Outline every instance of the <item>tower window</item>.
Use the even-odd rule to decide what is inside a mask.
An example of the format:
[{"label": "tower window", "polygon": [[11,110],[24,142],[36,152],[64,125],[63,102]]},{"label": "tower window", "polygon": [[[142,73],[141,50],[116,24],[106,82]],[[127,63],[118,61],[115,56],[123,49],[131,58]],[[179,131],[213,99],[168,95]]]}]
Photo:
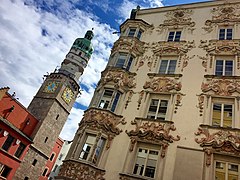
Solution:
[{"label": "tower window", "polygon": [[35,158],[32,163],[33,166],[35,166],[37,162],[37,160]]},{"label": "tower window", "polygon": [[24,180],[29,180],[29,177],[25,177]]},{"label": "tower window", "polygon": [[44,143],[46,143],[48,139],[48,137],[46,137],[44,141]]},{"label": "tower window", "polygon": [[8,135],[8,136],[2,147],[2,149],[5,149],[3,150],[8,151],[12,144],[14,140],[14,138],[10,135]]},{"label": "tower window", "polygon": [[51,162],[54,158],[55,155],[56,154],[52,153],[50,159]]},{"label": "tower window", "polygon": [[57,114],[56,119],[57,121],[59,117],[59,114]]},{"label": "tower window", "polygon": [[43,172],[42,176],[46,176],[48,169],[49,168],[45,168]]}]

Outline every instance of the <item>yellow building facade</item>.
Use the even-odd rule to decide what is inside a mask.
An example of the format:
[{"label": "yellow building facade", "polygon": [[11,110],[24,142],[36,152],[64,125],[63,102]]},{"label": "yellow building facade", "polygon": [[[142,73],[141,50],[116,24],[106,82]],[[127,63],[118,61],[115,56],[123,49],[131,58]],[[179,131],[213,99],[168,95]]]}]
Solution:
[{"label": "yellow building facade", "polygon": [[148,9],[134,9],[131,13],[131,17],[120,26],[121,33],[119,39],[114,43],[107,67],[103,72],[88,110],[86,110],[78,129],[67,157],[62,166],[58,179],[139,180],[137,179],[174,180],[240,180],[240,27],[240,0],[217,1]]}]

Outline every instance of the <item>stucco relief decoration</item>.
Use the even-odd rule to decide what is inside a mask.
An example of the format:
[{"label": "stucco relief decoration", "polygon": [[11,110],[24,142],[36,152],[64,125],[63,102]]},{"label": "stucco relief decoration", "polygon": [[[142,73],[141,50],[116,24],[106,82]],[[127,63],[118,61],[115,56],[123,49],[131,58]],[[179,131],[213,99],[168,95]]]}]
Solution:
[{"label": "stucco relief decoration", "polygon": [[145,93],[143,89],[142,91],[137,94],[139,94],[139,98],[137,102],[138,102],[138,105],[137,110],[139,110],[142,102],[143,97]]},{"label": "stucco relief decoration", "polygon": [[99,82],[103,84],[101,85],[104,85],[109,82],[112,82],[116,88],[134,88],[136,85],[135,81],[134,83],[135,78],[134,77],[136,74],[128,72],[123,71],[125,70],[117,69],[106,69],[102,74],[101,82]]},{"label": "stucco relief decoration", "polygon": [[132,97],[134,93],[131,89],[128,93],[127,102],[126,100],[125,106],[125,110],[128,106],[128,105],[131,101]]},{"label": "stucco relief decoration", "polygon": [[123,51],[128,52],[132,52],[137,56],[142,55],[145,51],[144,47],[143,49],[145,43],[135,38],[125,36],[121,36],[114,44],[113,48],[112,49],[111,54],[114,54],[116,52]]},{"label": "stucco relief decoration", "polygon": [[192,59],[196,56],[195,55],[191,56],[187,56],[185,53],[181,58],[181,61],[184,61],[182,63],[181,72],[183,72],[183,70],[186,66],[187,67],[188,64],[190,59]]},{"label": "stucco relief decoration", "polygon": [[195,26],[195,22],[193,22],[191,16],[193,13],[193,11],[189,9],[185,9],[179,8],[178,9],[171,11],[167,12],[165,16],[168,19],[164,20],[163,24],[161,24],[157,27],[157,31],[160,33],[164,30],[168,28],[173,29],[181,28],[185,28],[191,32],[195,29],[194,26]]},{"label": "stucco relief decoration", "polygon": [[151,48],[155,56],[167,55],[171,54],[178,55],[183,55],[185,54],[193,48],[195,48],[195,44],[194,40],[192,41],[187,41],[173,42],[169,42],[163,41],[155,42],[149,45]]},{"label": "stucco relief decoration", "polygon": [[200,60],[202,60],[202,65],[204,68],[205,72],[207,72],[207,70],[208,66],[207,66],[209,58],[207,53],[207,55],[205,56],[201,56],[197,55]]},{"label": "stucco relief decoration", "polygon": [[61,176],[77,180],[105,180],[105,178],[103,176],[105,175],[105,171],[94,167],[88,164],[86,164],[73,160],[66,160],[61,167],[60,171],[59,176]]},{"label": "stucco relief decoration", "polygon": [[207,20],[205,23],[205,27],[203,27],[204,30],[209,33],[213,31],[214,27],[218,25],[223,25],[228,26],[226,25],[231,25],[234,23],[238,23],[240,22],[240,18],[239,5],[234,4],[234,5],[229,4],[225,4],[225,5],[217,7],[212,9],[211,12],[213,15],[211,20]]},{"label": "stucco relief decoration", "polygon": [[183,94],[176,94],[176,98],[174,110],[174,113],[177,113],[178,108],[182,106],[181,102],[182,100]]},{"label": "stucco relief decoration", "polygon": [[203,94],[199,94],[201,95],[198,95],[198,103],[197,108],[199,108],[200,117],[201,116],[203,116],[204,102],[205,96]]},{"label": "stucco relief decoration", "polygon": [[135,126],[135,130],[127,131],[125,132],[127,133],[131,140],[130,151],[132,151],[137,141],[140,141],[154,144],[158,144],[162,146],[162,151],[160,156],[165,157],[166,150],[169,144],[169,143],[173,143],[174,141],[178,141],[180,140],[180,136],[176,135],[178,136],[175,137],[170,134],[170,131],[174,131],[176,130],[175,126],[171,123],[163,122],[152,122],[137,120],[136,119],[130,123]]},{"label": "stucco relief decoration", "polygon": [[216,40],[208,40],[210,41],[205,40],[201,40],[200,43],[199,48],[202,48],[207,51],[208,54],[227,54],[225,55],[232,54],[237,54],[240,50],[240,41],[235,39],[236,40],[226,40],[222,41]]},{"label": "stucco relief decoration", "polygon": [[180,82],[179,82],[175,79],[173,79],[165,77],[161,77],[155,78],[151,77],[149,82],[148,80],[144,85],[143,88],[146,89],[150,88],[151,89],[155,92],[169,92],[173,90],[178,91],[180,91],[182,86]]},{"label": "stucco relief decoration", "polygon": [[79,128],[87,128],[98,131],[100,130],[108,136],[107,149],[110,147],[111,140],[117,135],[118,135],[123,131],[117,127],[120,124],[125,125],[126,123],[125,119],[120,116],[114,114],[106,110],[102,110],[94,108],[91,108],[86,111],[82,120],[79,125]]},{"label": "stucco relief decoration", "polygon": [[201,86],[202,91],[205,92],[213,91],[216,95],[228,96],[235,92],[240,93],[240,80],[238,79],[218,79],[208,78],[205,83],[203,82]]},{"label": "stucco relief decoration", "polygon": [[208,165],[212,164],[211,163],[211,159],[210,158],[211,154],[215,152],[219,152],[236,155],[240,156],[240,133],[238,132],[231,132],[227,130],[210,130],[207,128],[198,128],[198,132],[195,133],[196,136],[203,136],[199,138],[195,138],[196,143],[197,143],[202,147],[204,148],[205,154],[206,152],[208,157],[206,163]]}]

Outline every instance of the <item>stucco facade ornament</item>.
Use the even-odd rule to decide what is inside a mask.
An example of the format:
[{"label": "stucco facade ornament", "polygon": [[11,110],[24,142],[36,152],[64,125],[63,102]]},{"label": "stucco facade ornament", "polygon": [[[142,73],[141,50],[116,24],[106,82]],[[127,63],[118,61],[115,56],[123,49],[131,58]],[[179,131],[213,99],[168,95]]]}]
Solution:
[{"label": "stucco facade ornament", "polygon": [[135,73],[131,73],[126,71],[122,69],[114,68],[107,68],[106,70],[102,72],[102,77],[100,83],[102,85],[104,85],[108,83],[113,83],[115,88],[120,88],[125,89],[134,88],[136,85],[134,76],[136,75]]},{"label": "stucco facade ornament", "polygon": [[110,144],[112,140],[115,136],[120,134],[123,131],[117,127],[120,124],[125,125],[126,123],[125,119],[122,116],[116,115],[110,111],[97,108],[91,108],[86,111],[82,120],[79,125],[79,129],[84,128],[92,129],[93,130],[97,131],[102,130],[100,131],[108,136],[107,149],[110,147]]},{"label": "stucco facade ornament", "polygon": [[114,44],[112,49],[111,54],[114,54],[116,52],[130,52],[134,54],[135,56],[139,56],[142,55],[145,51],[144,47],[143,49],[145,43],[136,38],[124,36],[121,36]]},{"label": "stucco facade ornament", "polygon": [[182,106],[181,102],[182,100],[183,94],[177,94],[175,95],[176,97],[175,105],[174,109],[174,113],[177,113],[178,108]]},{"label": "stucco facade ornament", "polygon": [[182,86],[180,81],[179,83],[176,79],[165,77],[158,77],[156,78],[150,77],[150,81],[145,82],[144,86],[143,87],[144,89],[148,89],[149,88],[153,90],[155,92],[169,92],[173,90],[178,91],[180,91]]},{"label": "stucco facade ornament", "polygon": [[216,95],[229,96],[233,94],[235,92],[240,93],[240,79],[223,79],[207,78],[205,83],[203,82],[201,86],[202,91],[205,92],[213,91]]},{"label": "stucco facade ornament", "polygon": [[130,123],[135,126],[135,130],[127,131],[126,132],[130,138],[131,140],[131,144],[129,150],[132,151],[137,141],[161,145],[162,149],[161,156],[164,157],[169,143],[173,143],[174,141],[178,141],[180,140],[180,136],[176,135],[178,136],[175,137],[170,134],[170,131],[175,131],[176,129],[173,123],[171,122],[150,122],[145,119],[136,119]]},{"label": "stucco facade ornament", "polygon": [[232,131],[232,132],[226,129],[221,130],[217,129],[210,129],[207,127],[202,127],[198,128],[198,132],[195,133],[196,136],[203,136],[200,138],[195,138],[196,143],[197,143],[202,147],[203,147],[206,154],[208,158],[207,159],[206,164],[209,165],[211,164],[211,154],[215,152],[217,152],[235,155],[240,155],[240,131],[235,131],[237,130]]},{"label": "stucco facade ornament", "polygon": [[163,30],[168,29],[172,29],[185,28],[189,31],[192,32],[195,28],[194,29],[195,23],[194,21],[193,23],[191,16],[193,13],[193,11],[189,9],[185,9],[179,8],[172,11],[167,12],[165,16],[168,19],[164,20],[163,24],[160,24],[157,28],[157,30],[160,34]]},{"label": "stucco facade ornament", "polygon": [[134,93],[131,89],[128,93],[127,102],[126,100],[125,106],[125,110],[128,106],[128,105],[131,101],[132,97]]},{"label": "stucco facade ornament", "polygon": [[204,102],[205,96],[203,94],[199,94],[201,95],[198,95],[198,103],[197,108],[199,108],[200,117],[201,116],[203,116]]},{"label": "stucco facade ornament", "polygon": [[194,58],[195,56],[196,55],[191,56],[187,56],[185,53],[182,57],[181,55],[180,58],[179,62],[181,65],[181,61],[182,63],[181,72],[183,72],[183,70],[186,66],[187,67],[189,60]]},{"label": "stucco facade ornament", "polygon": [[197,56],[201,61],[202,59],[202,65],[204,68],[205,72],[207,72],[208,65],[207,67],[208,63],[208,59],[209,60],[208,54],[205,56],[201,56],[197,55]]},{"label": "stucco facade ornament", "polygon": [[150,46],[152,50],[154,55],[157,56],[173,54],[174,55],[185,54],[193,48],[195,48],[195,43],[193,39],[193,41],[189,41],[171,42],[161,41],[152,43],[152,44],[148,46]]},{"label": "stucco facade ornament", "polygon": [[139,94],[139,98],[137,102],[138,102],[138,105],[137,110],[139,110],[142,102],[143,97],[145,93],[145,91],[143,89],[142,91],[137,94]]},{"label": "stucco facade ornament", "polygon": [[233,4],[235,5],[229,4],[225,4],[225,5],[217,7],[212,9],[211,12],[213,15],[211,20],[207,20],[205,23],[205,27],[203,27],[204,30],[209,33],[213,31],[214,27],[218,25],[224,25],[226,26],[235,24],[239,24],[240,20],[240,13],[239,9],[240,9],[239,5]]},{"label": "stucco facade ornament", "polygon": [[240,40],[235,39],[233,40],[226,40],[222,41],[216,40],[208,40],[210,41],[204,40],[206,41],[201,40],[200,43],[199,48],[202,48],[208,52],[206,53],[213,54],[230,55],[238,54],[238,53],[240,50]]},{"label": "stucco facade ornament", "polygon": [[61,167],[60,172],[58,176],[60,177],[64,177],[69,178],[76,180],[105,180],[105,178],[103,177],[105,174],[105,170],[98,168],[93,165],[77,160],[66,160]]}]

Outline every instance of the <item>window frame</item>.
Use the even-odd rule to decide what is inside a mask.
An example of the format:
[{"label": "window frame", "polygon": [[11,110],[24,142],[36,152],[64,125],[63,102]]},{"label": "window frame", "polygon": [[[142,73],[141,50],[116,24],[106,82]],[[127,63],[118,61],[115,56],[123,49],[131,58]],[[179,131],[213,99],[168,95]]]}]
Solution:
[{"label": "window frame", "polygon": [[[126,32],[126,36],[129,37],[134,37],[138,39],[139,41],[141,39],[142,35],[144,32],[145,31],[141,28],[137,27],[128,27],[128,28]],[[134,29],[134,34],[133,32]]]},{"label": "window frame", "polygon": [[[98,103],[98,108],[103,109],[109,110],[113,112],[115,112],[117,108],[121,98],[122,93],[120,91],[112,89],[113,88],[107,88],[103,89],[103,90],[101,94],[101,97]],[[109,99],[106,97],[104,97],[104,95],[106,91],[112,91],[112,94],[110,98],[109,96]],[[107,99],[110,101],[109,102],[107,106],[106,108],[105,106]],[[102,101],[104,101],[104,103],[103,107],[101,107]]]},{"label": "window frame", "polygon": [[[182,30],[170,30],[168,31],[167,42],[180,42],[181,40],[182,34]],[[178,38],[177,35],[179,33],[180,31],[180,34]],[[173,35],[170,34],[174,33],[173,34]]]},{"label": "window frame", "polygon": [[214,159],[214,171],[213,176],[215,179],[216,175],[216,171],[217,167],[216,166],[216,162],[225,163],[225,173],[224,171],[225,176],[225,180],[228,180],[229,164],[233,165],[237,165],[238,167],[238,180],[240,177],[240,162],[239,164],[236,162],[232,162],[228,160],[216,159]]},{"label": "window frame", "polygon": [[26,148],[26,145],[21,142],[20,142],[19,146],[14,154],[15,157],[20,158],[21,158],[22,155]]},{"label": "window frame", "polygon": [[[232,105],[232,117],[231,122],[232,120],[231,127],[227,127],[229,128],[234,128],[235,124],[235,99],[231,98],[217,98],[213,97],[211,104],[211,126],[215,127],[224,127],[226,128],[223,123],[224,123],[224,105]],[[214,104],[221,104],[221,114],[220,125],[218,126],[219,125],[214,125],[213,123],[214,111],[213,113]]]},{"label": "window frame", "polygon": [[[218,32],[218,40],[233,40],[234,30],[233,32],[233,27],[219,27]],[[229,34],[228,30],[231,30],[231,38],[228,38],[228,32]],[[224,32],[221,32],[221,30],[224,30]],[[222,34],[224,37],[221,37]]]},{"label": "window frame", "polygon": [[[132,174],[143,177],[150,178],[154,178],[152,179],[156,178],[158,167],[159,169],[158,165],[159,167],[159,161],[161,150],[161,149],[154,148],[152,147],[148,147],[139,145],[136,151],[136,153],[134,159],[133,167],[131,173],[132,171]],[[149,152],[152,151],[158,152],[156,161],[156,165],[154,171],[154,175],[153,177],[145,176],[147,165],[147,163],[149,159]],[[145,160],[143,172],[141,173],[144,175],[142,175],[135,173],[134,173],[137,162],[139,150],[140,149],[148,150],[147,157]]]},{"label": "window frame", "polygon": [[[120,68],[125,70],[128,71],[130,70],[133,63],[135,57],[131,54],[124,52],[119,52],[117,55],[116,60],[114,64],[114,67]],[[120,60],[124,60],[124,63],[120,63]],[[124,59],[119,57],[125,57]]]},{"label": "window frame", "polygon": [[[178,59],[177,58],[173,59],[172,58],[170,59],[161,59],[160,62],[158,70],[158,74],[167,74],[165,75],[170,74],[176,74],[177,64]],[[172,73],[173,72],[169,72],[169,67],[172,67],[170,66],[171,62],[175,62],[174,72]],[[163,73],[164,72],[160,72],[161,68],[164,64],[161,63],[166,62],[167,61],[167,64],[165,70],[164,68],[165,72]]]},{"label": "window frame", "polygon": [[[234,76],[235,72],[235,64],[233,59],[222,59],[216,58],[215,63],[214,75],[219,76]],[[232,64],[232,68],[231,75],[226,75],[226,71],[227,73],[226,68],[226,64],[227,60],[229,63],[231,60]],[[221,61],[223,62],[222,69],[222,74],[217,74],[218,70],[217,72],[217,62],[220,62]]]},{"label": "window frame", "polygon": [[4,142],[1,148],[4,150],[8,152],[8,151],[11,147],[15,139],[14,137],[9,134],[8,135],[8,136]]}]

